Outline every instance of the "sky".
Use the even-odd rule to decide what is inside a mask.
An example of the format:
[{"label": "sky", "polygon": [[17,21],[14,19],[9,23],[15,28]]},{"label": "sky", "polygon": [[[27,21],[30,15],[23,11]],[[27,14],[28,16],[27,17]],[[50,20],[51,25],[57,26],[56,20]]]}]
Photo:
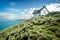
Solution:
[{"label": "sky", "polygon": [[43,6],[46,6],[49,11],[60,11],[60,0],[0,0],[0,20],[13,20],[24,19],[28,19],[34,16],[32,14],[33,10],[35,10],[39,9]]}]

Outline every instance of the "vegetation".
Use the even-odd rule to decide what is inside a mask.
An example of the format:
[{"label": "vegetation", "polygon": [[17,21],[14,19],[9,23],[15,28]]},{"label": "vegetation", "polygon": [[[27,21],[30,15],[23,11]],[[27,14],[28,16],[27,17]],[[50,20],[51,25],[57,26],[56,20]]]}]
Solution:
[{"label": "vegetation", "polygon": [[[14,26],[3,31],[0,32],[0,40],[60,40],[60,18],[59,18],[60,16],[59,16],[60,15],[58,11],[57,14],[56,14],[53,12],[54,13],[52,17],[52,14],[50,13],[48,15],[45,16],[40,16],[35,18],[32,18],[28,20],[27,21],[20,24],[18,24]],[[59,15],[58,15],[59,14]],[[58,16],[57,16],[58,15]]]}]

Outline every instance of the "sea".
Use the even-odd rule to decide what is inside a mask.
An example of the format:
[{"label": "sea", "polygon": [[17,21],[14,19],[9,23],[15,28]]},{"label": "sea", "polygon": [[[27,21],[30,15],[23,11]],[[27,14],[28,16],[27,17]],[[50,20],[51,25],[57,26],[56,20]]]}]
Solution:
[{"label": "sea", "polygon": [[26,20],[6,20],[4,21],[0,21],[0,30],[3,30],[12,26],[16,25],[16,24],[24,22]]}]

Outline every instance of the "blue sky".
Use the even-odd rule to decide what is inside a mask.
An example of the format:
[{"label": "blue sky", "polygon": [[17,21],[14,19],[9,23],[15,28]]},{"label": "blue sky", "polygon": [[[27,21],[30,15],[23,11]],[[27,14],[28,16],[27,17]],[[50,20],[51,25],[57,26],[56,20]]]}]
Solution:
[{"label": "blue sky", "polygon": [[[8,14],[9,15],[9,18],[11,16],[12,19],[19,17],[19,16],[22,17],[22,15],[24,15],[24,12],[26,14],[28,13],[27,10],[31,9],[31,10],[35,8],[39,8],[45,5],[50,5],[50,4],[53,4],[58,2],[60,2],[60,0],[0,0],[0,18],[4,18],[5,16],[7,16],[6,14]],[[21,14],[23,14],[21,15]],[[4,15],[2,16],[2,15]],[[30,12],[30,11],[29,11]],[[26,12],[27,12],[27,13]],[[12,16],[11,15],[12,15]],[[3,16],[4,16],[4,17]]]},{"label": "blue sky", "polygon": [[[35,8],[40,7],[44,5],[50,4],[51,3],[55,3],[57,1],[55,0],[0,0],[0,12],[4,12],[8,10],[4,9],[8,7],[9,8],[14,8],[24,10],[22,9],[31,8]],[[11,2],[16,3],[12,5],[11,3],[13,3]]]}]

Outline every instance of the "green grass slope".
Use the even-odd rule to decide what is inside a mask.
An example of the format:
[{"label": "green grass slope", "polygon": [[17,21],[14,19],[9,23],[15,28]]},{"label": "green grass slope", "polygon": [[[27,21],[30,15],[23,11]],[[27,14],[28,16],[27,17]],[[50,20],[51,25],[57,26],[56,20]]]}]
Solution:
[{"label": "green grass slope", "polygon": [[58,15],[58,13],[52,16],[52,14],[49,14],[45,16],[41,16],[34,18],[32,18],[28,20],[27,21],[20,24],[18,24],[12,27],[0,32],[0,40],[60,40],[60,17],[59,19],[60,16],[56,16]]}]

